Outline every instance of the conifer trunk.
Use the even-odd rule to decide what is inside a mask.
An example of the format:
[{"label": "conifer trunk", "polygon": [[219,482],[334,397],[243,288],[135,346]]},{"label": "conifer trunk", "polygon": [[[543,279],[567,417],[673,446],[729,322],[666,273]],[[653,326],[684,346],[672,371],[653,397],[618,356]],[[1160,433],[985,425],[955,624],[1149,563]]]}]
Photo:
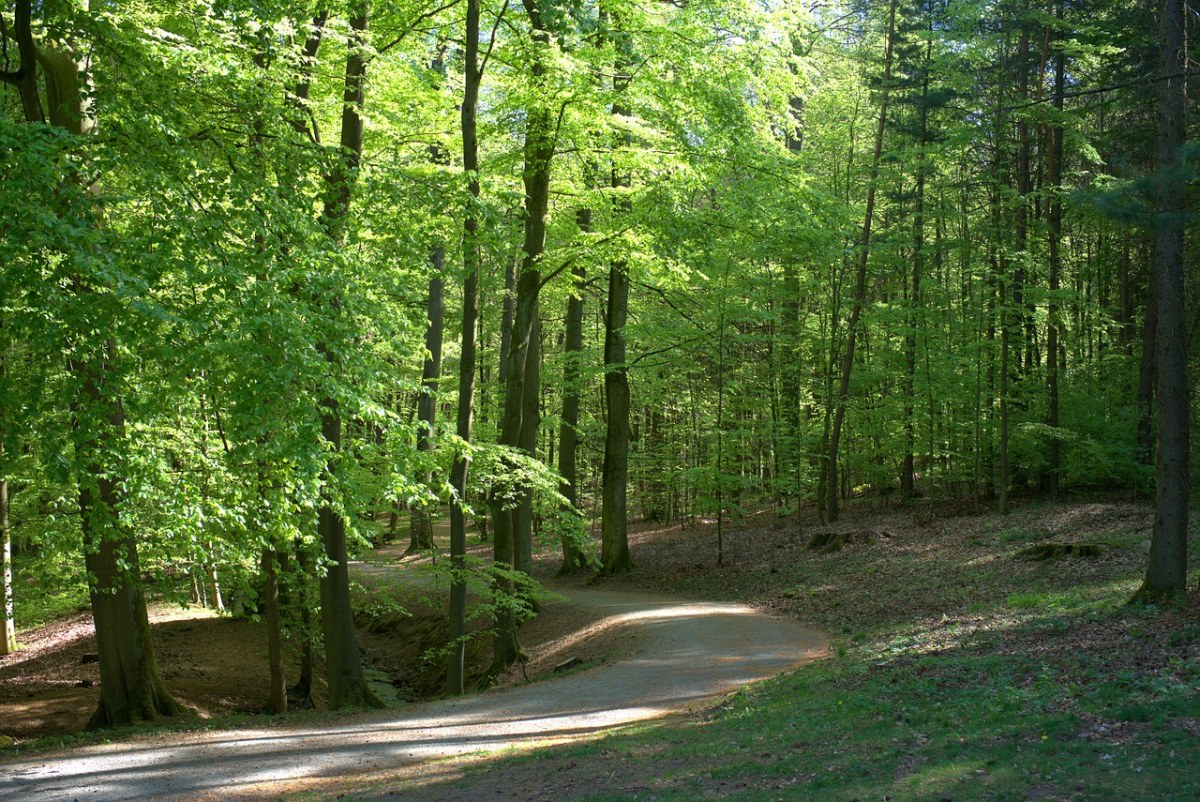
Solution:
[{"label": "conifer trunk", "polygon": [[1185,218],[1188,195],[1181,155],[1186,139],[1185,116],[1187,59],[1184,0],[1165,0],[1161,14],[1162,71],[1164,75],[1158,115],[1158,186],[1156,192],[1156,236],[1152,292],[1157,305],[1156,355],[1157,423],[1155,472],[1156,482],[1156,513],[1146,577],[1136,596],[1150,600],[1181,596],[1186,592],[1189,467],[1189,417],[1187,367],[1187,321],[1185,311]]}]

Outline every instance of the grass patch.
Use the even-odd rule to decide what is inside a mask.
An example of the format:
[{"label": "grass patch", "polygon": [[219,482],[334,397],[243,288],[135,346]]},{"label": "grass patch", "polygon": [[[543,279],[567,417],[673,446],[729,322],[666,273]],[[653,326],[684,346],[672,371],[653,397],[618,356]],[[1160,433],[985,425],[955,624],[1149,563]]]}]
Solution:
[{"label": "grass patch", "polygon": [[[568,797],[600,802],[641,797],[660,800],[731,798],[745,800],[802,799],[814,802],[887,799],[893,802],[936,800],[1184,800],[1200,798],[1200,752],[1197,748],[1197,695],[1200,691],[1200,668],[1186,659],[1151,676],[1111,671],[1109,663],[1091,654],[1052,665],[1031,655],[987,653],[968,645],[945,654],[886,658],[887,648],[850,649],[845,657],[809,667],[728,698],[705,719],[652,727],[564,750],[550,750],[479,767],[500,788],[507,770],[553,771],[562,761],[600,768],[620,764],[618,776],[597,770],[592,788]],[[1110,609],[1095,625],[1122,627],[1143,614]],[[1032,622],[1012,633],[1018,637],[1045,637],[1040,622]]]},{"label": "grass patch", "polygon": [[[1185,610],[1126,605],[1145,569],[1141,540],[1150,518],[1148,509],[1119,503],[1029,507],[1008,517],[955,518],[932,527],[906,526],[899,515],[869,523],[892,534],[886,541],[854,545],[827,557],[797,547],[794,533],[765,530],[730,534],[744,549],[740,564],[724,570],[693,566],[711,533],[685,533],[638,558],[644,582],[660,590],[755,599],[762,606],[809,623],[832,636],[834,657],[731,696],[706,714],[617,733],[593,742],[478,763],[462,780],[425,786],[430,798],[470,798],[478,788],[537,787],[549,798],[568,800],[805,800],[809,802],[971,800],[999,801],[1200,800],[1200,614],[1195,597]],[[1046,564],[1012,560],[1013,548],[1057,533],[1109,544],[1099,558]],[[1190,584],[1200,579],[1194,547]]]}]

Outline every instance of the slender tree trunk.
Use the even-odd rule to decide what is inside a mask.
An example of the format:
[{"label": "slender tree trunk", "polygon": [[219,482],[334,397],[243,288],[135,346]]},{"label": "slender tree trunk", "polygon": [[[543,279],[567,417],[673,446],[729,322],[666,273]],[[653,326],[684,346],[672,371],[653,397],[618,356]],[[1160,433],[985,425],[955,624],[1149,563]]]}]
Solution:
[{"label": "slender tree trunk", "polygon": [[[3,608],[0,623],[0,656],[8,655],[16,652],[14,605],[13,600],[12,545],[9,512],[9,495],[7,478],[0,474],[0,578]],[[3,449],[0,445],[0,471],[4,470],[3,462],[4,456]]]},{"label": "slender tree trunk", "polygon": [[624,265],[615,264],[610,270],[606,316],[605,367],[606,430],[602,490],[603,509],[602,520],[601,574],[610,575],[630,570],[633,566],[629,551],[627,532],[628,517],[626,491],[630,432],[629,421],[630,398],[625,363],[625,343],[622,331],[626,323],[628,308],[628,280]]},{"label": "slender tree trunk", "polygon": [[4,334],[4,322],[0,317],[0,605],[0,656],[11,654],[16,651],[12,561],[12,542],[11,538],[7,456],[4,445],[9,424],[6,393],[8,342]]},{"label": "slender tree trunk", "polygon": [[[475,206],[480,195],[478,142],[476,113],[482,76],[479,62],[480,0],[466,0],[464,90],[460,119],[463,148],[463,169],[467,177],[470,196],[464,217],[463,259],[464,265],[463,306],[461,326],[461,351],[456,429],[457,436],[465,443],[471,442],[476,358],[476,325],[478,317],[478,276],[479,256],[477,238],[478,225]],[[465,690],[466,592],[466,489],[470,457],[459,451],[454,458],[450,477],[455,496],[450,509],[450,550],[453,573],[450,595],[450,632],[451,648],[448,673],[448,691],[460,696]]]},{"label": "slender tree trunk", "polygon": [[873,158],[869,176],[864,221],[859,242],[855,288],[850,316],[847,322],[847,336],[846,349],[842,359],[841,377],[837,395],[830,434],[827,467],[828,478],[826,482],[826,513],[831,520],[838,517],[838,492],[837,469],[840,440],[850,389],[856,342],[863,308],[866,302],[867,276],[876,194],[888,108],[889,94],[892,73],[897,1],[891,0],[889,8],[879,115],[876,130]]},{"label": "slender tree trunk", "polygon": [[929,78],[932,49],[932,30],[927,42],[922,71],[922,82],[918,113],[918,151],[913,234],[914,249],[909,294],[909,311],[906,322],[905,353],[905,451],[901,476],[901,497],[907,501],[913,499],[915,467],[915,388],[918,311],[921,307],[921,288],[924,252],[926,153],[928,134],[928,110]]},{"label": "slender tree trunk", "polygon": [[310,578],[313,574],[312,562],[302,543],[297,539],[294,544],[295,548],[295,572],[296,592],[295,603],[299,610],[300,618],[300,663],[298,681],[288,692],[293,708],[308,709],[313,707],[313,702],[311,697],[314,672],[314,652],[313,645],[315,634],[312,612],[311,594],[309,584]]},{"label": "slender tree trunk", "polygon": [[[437,246],[432,250],[431,259],[434,275],[428,283],[426,350],[422,379],[422,391],[418,401],[418,427],[417,448],[420,453],[427,454],[432,451],[436,417],[438,384],[441,371],[444,316],[444,293],[445,247]],[[411,512],[409,553],[433,547],[432,512],[431,505],[422,503],[414,506]],[[427,471],[424,478],[427,486],[433,488],[433,473]]]},{"label": "slender tree trunk", "polygon": [[[518,446],[522,452],[531,457],[538,458],[537,444],[540,426],[540,406],[541,330],[540,313],[535,309],[531,321],[528,349],[524,361],[525,376],[523,382],[521,425]],[[524,489],[520,496],[519,505],[514,509],[513,565],[516,570],[529,574],[532,568],[533,517],[532,496],[530,489]]]},{"label": "slender tree trunk", "polygon": [[[525,194],[524,231],[521,266],[517,278],[512,337],[505,372],[504,409],[501,424],[500,445],[518,449],[536,437],[536,421],[524,421],[527,410],[536,413],[536,404],[529,405],[528,393],[536,401],[538,388],[527,383],[537,377],[536,364],[538,357],[538,305],[541,283],[539,267],[545,244],[552,159],[554,148],[554,121],[546,105],[537,104],[527,110],[523,179]],[[501,570],[515,568],[521,528],[517,511],[528,502],[528,488],[517,488],[514,500],[494,499],[492,504],[493,522],[493,560]],[[516,636],[516,621],[512,607],[501,603],[497,612],[491,673],[498,673],[517,661],[521,655]],[[541,87],[547,70],[544,51],[550,44],[549,34],[544,25],[538,3],[534,0],[524,0],[524,7],[530,22],[532,43],[536,51],[531,68],[531,81]],[[511,583],[498,578],[495,590],[498,600],[511,594]]]},{"label": "slender tree trunk", "polygon": [[[1052,498],[1057,496],[1061,471],[1061,446],[1057,431],[1059,424],[1059,334],[1060,328],[1058,294],[1060,288],[1062,267],[1062,185],[1063,135],[1062,116],[1065,86],[1065,52],[1061,47],[1056,48],[1055,61],[1053,105],[1057,112],[1056,122],[1052,130],[1047,175],[1051,193],[1047,207],[1047,220],[1049,232],[1049,296],[1047,330],[1047,377],[1048,409],[1047,424],[1051,428],[1045,489]],[[1056,0],[1055,13],[1061,27],[1064,11],[1063,0]],[[1062,34],[1060,30],[1055,36],[1061,46]]]},{"label": "slender tree trunk", "polygon": [[1186,593],[1189,468],[1189,415],[1187,369],[1187,320],[1185,310],[1185,217],[1187,209],[1187,186],[1181,156],[1186,139],[1185,119],[1187,58],[1184,0],[1165,0],[1161,15],[1162,72],[1169,77],[1163,82],[1158,117],[1158,187],[1156,191],[1156,240],[1152,291],[1157,303],[1156,360],[1157,364],[1156,511],[1148,568],[1137,598],[1159,599],[1182,596]]},{"label": "slender tree trunk", "polygon": [[[585,268],[577,264],[572,273],[576,287],[569,296],[565,323],[562,408],[559,441],[558,470],[563,479],[559,491],[573,508],[578,504],[577,471],[579,408],[580,358],[582,354],[584,305],[582,284],[585,278]],[[563,562],[560,573],[569,573],[587,566],[587,558],[577,543],[565,535],[561,539]],[[590,231],[591,209],[580,209],[577,215],[580,231]]]},{"label": "slender tree trunk", "polygon": [[279,593],[277,554],[273,548],[265,548],[261,556],[262,596],[264,619],[267,629],[270,679],[269,684],[269,706],[274,713],[284,713],[287,709],[287,691],[282,648],[283,640]]},{"label": "slender tree trunk", "polygon": [[[801,374],[804,367],[801,362],[801,328],[800,317],[803,298],[799,266],[789,262],[784,268],[782,309],[784,318],[780,327],[782,338],[780,380],[780,401],[783,424],[786,429],[776,452],[783,451],[783,458],[780,462],[783,475],[788,477],[789,492],[794,495],[798,515],[801,501],[802,453],[800,402],[801,404]],[[803,149],[804,99],[796,96],[789,98],[790,123],[785,138],[785,144],[789,153],[799,155]]]},{"label": "slender tree trunk", "polygon": [[1157,310],[1154,281],[1152,276],[1146,301],[1142,340],[1137,398],[1136,458],[1139,464],[1149,466],[1153,464],[1154,456],[1154,392],[1156,372]]}]

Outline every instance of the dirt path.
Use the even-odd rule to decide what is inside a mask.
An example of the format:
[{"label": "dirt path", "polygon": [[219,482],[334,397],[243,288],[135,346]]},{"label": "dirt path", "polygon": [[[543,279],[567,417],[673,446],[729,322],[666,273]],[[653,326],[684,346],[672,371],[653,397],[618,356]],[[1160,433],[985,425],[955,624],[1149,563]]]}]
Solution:
[{"label": "dirt path", "polygon": [[822,636],[786,620],[771,618],[742,605],[686,601],[640,593],[587,588],[568,591],[575,608],[591,613],[592,623],[578,633],[560,638],[552,650],[565,655],[592,638],[608,638],[621,657],[605,665],[541,682],[460,699],[428,702],[401,709],[342,717],[326,727],[288,727],[166,734],[0,763],[0,800],[247,799],[265,799],[296,792],[332,793],[370,778],[395,778],[432,759],[572,740],[623,724],[654,718],[701,704],[713,696],[775,674],[821,654],[826,647]]}]

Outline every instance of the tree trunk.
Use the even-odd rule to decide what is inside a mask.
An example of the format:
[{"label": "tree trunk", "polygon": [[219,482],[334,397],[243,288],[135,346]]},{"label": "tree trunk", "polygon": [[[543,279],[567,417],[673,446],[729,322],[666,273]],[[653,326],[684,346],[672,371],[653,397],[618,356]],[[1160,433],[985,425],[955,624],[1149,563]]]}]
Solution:
[{"label": "tree trunk", "polygon": [[1185,118],[1187,58],[1183,0],[1166,0],[1161,13],[1162,73],[1169,77],[1163,82],[1158,117],[1158,186],[1156,192],[1156,240],[1152,291],[1157,304],[1156,360],[1157,364],[1156,511],[1148,568],[1137,597],[1144,599],[1168,599],[1186,594],[1189,467],[1189,416],[1187,370],[1187,335],[1185,307],[1185,232],[1187,189],[1181,154],[1186,140]]},{"label": "tree trunk", "polygon": [[[480,84],[482,77],[479,64],[480,0],[466,0],[464,90],[460,119],[463,148],[463,167],[471,197],[464,220],[463,260],[464,264],[463,305],[461,328],[461,351],[456,429],[457,436],[465,443],[471,442],[476,356],[476,325],[478,317],[478,274],[479,256],[477,238],[478,222],[474,214],[474,203],[480,197],[478,140],[476,117]],[[450,634],[451,648],[448,670],[448,692],[460,696],[465,690],[466,593],[466,490],[469,462],[467,454],[457,451],[453,461],[450,480],[455,494],[450,511],[450,552],[453,573],[450,594]]]},{"label": "tree trunk", "polygon": [[847,342],[842,361],[841,377],[832,419],[826,468],[828,475],[826,482],[826,513],[831,520],[838,517],[838,492],[837,469],[840,439],[850,390],[851,377],[854,361],[856,340],[863,308],[866,300],[866,275],[869,258],[877,185],[887,118],[889,94],[892,72],[897,2],[890,0],[879,115],[876,130],[873,158],[869,176],[864,221],[860,237],[855,287],[851,311],[847,324]]},{"label": "tree trunk", "polygon": [[[558,470],[563,479],[559,491],[573,508],[578,504],[577,474],[580,362],[582,352],[584,303],[582,286],[585,276],[585,268],[579,264],[573,269],[574,289],[569,296],[565,324],[562,408],[559,439]],[[586,556],[572,539],[564,535],[561,539],[563,561],[560,573],[566,574],[586,567],[588,563]],[[580,231],[590,231],[591,209],[580,209],[577,216]]]},{"label": "tree trunk", "polygon": [[[524,361],[525,374],[523,383],[521,421],[518,448],[529,457],[538,457],[537,446],[540,423],[540,411],[539,407],[541,355],[541,329],[539,313],[535,310],[532,317],[527,351]],[[523,489],[519,497],[519,502],[514,512],[513,566],[517,570],[529,574],[532,569],[533,516],[532,495],[530,489]]]},{"label": "tree trunk", "polygon": [[605,373],[606,429],[602,491],[603,506],[602,519],[601,574],[610,575],[632,570],[633,565],[629,551],[627,532],[627,471],[630,433],[629,420],[630,397],[625,362],[625,343],[623,332],[627,317],[629,280],[623,264],[614,264],[610,270],[607,308],[605,318]]},{"label": "tree trunk", "polygon": [[[539,265],[545,246],[553,141],[553,119],[544,104],[527,109],[523,179],[525,193],[524,232],[521,267],[517,277],[514,316],[510,349],[505,368],[505,388],[500,436],[500,445],[519,449],[536,436],[536,422],[524,421],[532,397],[535,416],[538,388],[527,383],[537,377],[536,365],[528,364],[538,360],[538,305],[541,283]],[[528,488],[516,488],[513,499],[493,499],[493,560],[501,570],[516,567],[519,526],[518,512],[526,502]],[[496,613],[492,673],[499,673],[520,658],[514,610],[501,602]],[[531,36],[535,53],[531,67],[531,80],[540,87],[546,72],[543,50],[549,46],[549,35],[544,26],[538,4],[533,0],[524,0],[524,6],[531,25]],[[495,589],[497,600],[512,595],[512,583],[498,578]]]},{"label": "tree trunk", "polygon": [[[363,677],[350,598],[345,523],[332,500],[332,481],[338,470],[338,456],[341,452],[342,422],[337,400],[328,394],[321,402],[322,435],[332,454],[327,469],[327,483],[319,512],[318,530],[329,566],[321,581],[321,616],[328,687],[328,704],[331,709],[360,706],[382,706]],[[351,40],[345,71],[340,143],[341,149],[334,167],[326,178],[326,195],[322,216],[323,227],[335,247],[340,247],[343,240],[362,151],[364,127],[362,113],[366,64],[365,46],[368,28],[368,13],[366,2],[359,4],[350,20]],[[329,300],[334,316],[340,312],[340,299],[335,297]],[[322,345],[327,360],[335,364],[334,352]]]},{"label": "tree trunk", "polygon": [[913,226],[913,258],[909,294],[909,307],[906,323],[905,350],[904,414],[905,450],[901,475],[901,496],[906,502],[914,497],[915,461],[915,388],[918,312],[921,307],[921,288],[924,252],[926,153],[928,134],[928,110],[929,78],[933,36],[931,31],[927,42],[922,69],[921,95],[918,107],[918,151],[915,202]]},{"label": "tree trunk", "polygon": [[[10,655],[16,651],[12,564],[12,542],[11,538],[7,458],[4,445],[9,424],[6,393],[8,341],[0,337],[0,605],[0,656]],[[4,334],[4,323],[0,318],[0,335]]]},{"label": "tree trunk", "polygon": [[210,564],[205,566],[205,571],[206,579],[209,595],[209,602],[214,610],[219,613],[225,613],[225,608],[215,567]]},{"label": "tree trunk", "polygon": [[105,357],[99,362],[69,360],[68,371],[79,384],[78,400],[72,404],[71,414],[77,460],[84,470],[79,476],[79,501],[86,567],[93,579],[90,590],[101,679],[101,700],[87,727],[91,729],[145,721],[185,712],[170,696],[159,678],[151,637],[135,539],[118,521],[119,508],[124,501],[113,450],[124,437],[125,415],[118,400],[110,395],[113,383],[106,356],[116,348],[110,340],[104,344]]},{"label": "tree trunk", "polygon": [[[1055,61],[1053,105],[1057,112],[1056,122],[1052,130],[1052,138],[1048,162],[1047,179],[1050,184],[1050,196],[1047,207],[1047,220],[1049,232],[1049,296],[1047,330],[1047,378],[1048,408],[1047,425],[1051,428],[1045,489],[1052,498],[1057,496],[1061,471],[1061,446],[1057,431],[1059,424],[1059,333],[1060,329],[1058,295],[1060,287],[1062,267],[1062,185],[1063,135],[1062,116],[1065,86],[1065,53],[1061,46],[1056,49]],[[1064,11],[1063,0],[1057,0],[1055,13],[1061,27]],[[1054,35],[1062,42],[1061,30]]]},{"label": "tree trunk", "polygon": [[295,602],[300,614],[300,663],[298,681],[289,691],[290,704],[296,708],[305,709],[313,707],[311,695],[313,682],[314,662],[313,645],[315,636],[310,598],[309,578],[313,575],[312,562],[302,543],[297,539],[295,543],[295,569],[296,593]]},{"label": "tree trunk", "polygon": [[[9,496],[7,479],[0,474],[0,579],[3,608],[0,623],[0,656],[9,655],[16,651],[14,607],[13,603],[12,546],[9,516]],[[0,471],[6,470],[3,464],[3,448],[0,444]]]},{"label": "tree trunk", "polygon": [[[78,499],[86,567],[94,581],[89,586],[101,676],[101,699],[88,728],[114,726],[186,712],[167,692],[158,674],[140,576],[136,538],[119,521],[119,510],[124,501],[118,449],[125,438],[125,416],[118,392],[119,381],[110,362],[118,349],[112,340],[80,345],[91,352],[68,358],[67,371],[76,389],[70,412],[78,487]],[[29,30],[29,2],[18,2],[15,34],[22,57],[22,68],[36,95],[32,58],[35,53],[44,73],[49,124],[77,137],[85,137],[94,130],[96,119],[93,105],[90,54],[79,58],[55,47],[35,48]],[[28,122],[42,122],[40,103],[23,102]],[[84,279],[79,281],[81,295],[93,292]],[[98,198],[98,184],[91,184],[91,193]]]},{"label": "tree trunk", "polygon": [[1149,466],[1153,464],[1154,445],[1154,392],[1156,372],[1157,310],[1154,281],[1152,276],[1146,302],[1142,341],[1137,399],[1136,458],[1139,464]]},{"label": "tree trunk", "polygon": [[[604,381],[606,424],[605,447],[602,474],[602,514],[601,575],[611,575],[631,570],[634,566],[629,553],[627,495],[630,434],[630,396],[626,358],[626,342],[624,330],[628,314],[629,279],[625,262],[619,259],[610,266],[607,307],[605,317]],[[616,57],[613,78],[614,101],[610,110],[614,118],[628,117],[630,112],[623,97],[631,79],[628,35],[621,28],[617,17],[612,15]],[[613,163],[611,185],[617,193],[630,187],[630,176],[625,167]],[[630,206],[628,199],[619,196],[614,201],[615,211],[628,213]],[[623,133],[619,138],[619,145],[629,146],[629,136]],[[602,18],[608,14],[602,9]]]},{"label": "tree trunk", "polygon": [[264,548],[261,556],[262,594],[264,613],[264,620],[267,630],[269,662],[269,708],[276,713],[284,713],[287,709],[287,694],[285,673],[283,663],[282,643],[283,639],[280,608],[277,554],[273,548]]},{"label": "tree trunk", "polygon": [[[432,450],[436,415],[438,386],[441,369],[444,316],[444,290],[445,248],[439,246],[432,249],[431,258],[434,275],[428,284],[426,351],[422,379],[422,391],[418,401],[418,427],[417,450],[426,455]],[[432,505],[421,503],[414,506],[410,520],[410,540],[407,553],[433,548],[432,519]],[[424,476],[426,486],[432,488],[434,475],[428,470]]]}]

